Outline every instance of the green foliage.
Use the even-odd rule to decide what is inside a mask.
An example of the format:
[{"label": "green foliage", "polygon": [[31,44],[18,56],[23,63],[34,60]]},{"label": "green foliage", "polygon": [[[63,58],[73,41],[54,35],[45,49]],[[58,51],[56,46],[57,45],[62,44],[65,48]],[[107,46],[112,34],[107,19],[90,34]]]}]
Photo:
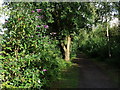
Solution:
[{"label": "green foliage", "polygon": [[[71,36],[72,40],[71,51],[71,57],[74,57],[77,53],[82,51],[94,57],[98,56],[105,59],[108,55],[108,44],[106,34],[106,23],[100,24],[99,22],[106,22],[105,17],[110,17],[111,13],[116,7],[112,10],[112,5],[116,5],[118,4],[104,3],[83,3],[79,2],[69,3],[61,3],[63,2],[55,3],[49,3],[45,2],[41,3],[28,3],[20,2],[22,3],[13,2],[8,5],[8,9],[10,9],[10,13],[9,18],[3,26],[3,27],[7,29],[4,34],[0,43],[0,46],[2,46],[2,51],[0,51],[0,68],[2,68],[0,71],[0,79],[2,82],[1,87],[4,88],[42,88],[49,87],[51,81],[57,78],[61,69],[68,67],[71,63],[66,63],[62,58],[63,51],[59,49],[61,42],[64,42],[66,36]],[[119,58],[120,51],[119,50],[120,46],[119,41],[120,36],[119,32],[119,28],[112,28],[110,31],[110,46],[111,52],[113,57]],[[91,26],[95,26],[94,30]],[[118,59],[117,60],[118,63]]]},{"label": "green foliage", "polygon": [[107,48],[107,41],[105,27],[104,29],[102,25],[98,25],[98,27],[92,31],[88,32],[85,30],[80,30],[82,31],[79,35],[80,37],[76,40],[79,40],[79,46],[78,44],[79,50],[80,50],[88,54],[89,55],[94,57],[98,57],[98,56],[102,58],[108,57],[107,56],[107,51],[108,53]]},{"label": "green foliage", "polygon": [[116,62],[117,67],[120,63],[119,59],[120,57],[119,58],[120,50],[119,52],[120,44],[119,37],[120,39],[119,27],[116,26],[112,28],[109,28],[109,32],[110,36],[109,35],[110,41],[108,42],[107,40],[105,23],[104,25],[100,25],[99,23],[98,28],[97,26],[94,30],[87,32],[87,30],[81,30],[81,31],[78,35],[78,37],[76,34],[75,41],[79,43],[75,46],[78,46],[79,50],[78,52],[82,51],[83,52],[87,54],[92,57],[97,57],[104,61],[107,58],[109,58],[109,49],[110,47],[111,58],[113,59],[107,60],[105,61],[108,63],[110,63],[115,65]]},{"label": "green foliage", "polygon": [[115,26],[111,28],[110,31],[110,43],[112,56],[115,57],[120,58],[120,49],[119,51],[120,45],[120,39],[119,41],[120,35],[120,30],[119,32],[120,28],[119,26]]},{"label": "green foliage", "polygon": [[2,49],[0,57],[1,61],[0,63],[2,67],[2,69],[0,71],[2,74],[2,88],[43,88],[47,86],[49,86],[49,84],[52,80],[56,79],[59,74],[59,71],[67,65],[65,61],[61,59],[61,54],[59,48],[57,47],[58,41],[56,40],[51,39],[47,34],[46,31],[50,29],[49,28],[44,21],[44,18],[38,16],[42,16],[44,12],[44,10],[42,9],[37,8],[39,7],[34,6],[34,3],[10,3],[9,8],[12,7],[10,17],[5,24],[4,27],[8,29],[3,36],[2,43],[0,44],[2,47]]}]

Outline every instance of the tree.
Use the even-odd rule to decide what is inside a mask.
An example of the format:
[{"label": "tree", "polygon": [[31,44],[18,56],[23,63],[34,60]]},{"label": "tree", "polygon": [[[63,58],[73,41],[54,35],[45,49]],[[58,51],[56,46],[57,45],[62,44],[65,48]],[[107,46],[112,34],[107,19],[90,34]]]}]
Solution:
[{"label": "tree", "polygon": [[110,34],[109,29],[109,22],[113,19],[111,18],[115,18],[113,17],[117,15],[116,11],[117,13],[117,10],[115,6],[119,3],[115,4],[117,3],[105,2],[99,2],[101,3],[97,3],[93,4],[96,6],[96,11],[97,17],[95,19],[96,27],[98,22],[98,24],[101,23],[99,24],[104,24],[106,27],[106,34],[108,45],[108,56],[111,57],[111,53],[110,40],[110,36],[109,32]]},{"label": "tree", "polygon": [[[87,24],[88,24],[93,17],[92,16],[91,18],[93,9],[92,4],[88,3],[82,3],[78,2],[70,3],[72,2],[66,3],[61,2],[59,3],[41,3],[42,8],[47,8],[47,11],[44,13],[50,13],[45,15],[47,22],[48,20],[48,25],[50,26],[50,30],[47,32],[53,34],[53,38],[54,36],[58,41],[59,39],[60,45],[61,43],[62,49],[64,50],[63,54],[64,53],[65,60],[68,61],[70,60],[70,51],[71,39],[74,35],[76,33],[81,29],[79,28],[88,28]],[[49,16],[49,20],[48,18]]]},{"label": "tree", "polygon": [[[97,56],[106,56],[106,54],[103,55],[101,53],[105,53],[107,52],[107,57],[111,57],[111,53],[112,55],[114,51],[115,54],[115,51],[118,52],[118,51],[113,49],[113,47],[116,48],[113,46],[113,42],[114,43],[116,44],[116,47],[119,47],[118,43],[117,45],[116,43],[117,42],[113,37],[111,33],[113,33],[113,32],[110,28],[110,22],[113,18],[114,20],[114,17],[118,17],[119,13],[118,7],[118,3],[112,3],[108,2],[110,3],[106,2],[107,3],[100,2],[102,3],[93,3],[95,12],[95,16],[93,20],[93,22],[94,26],[96,27],[91,30],[93,31],[89,30],[91,32],[87,32],[87,35],[84,35],[84,38],[86,38],[88,34],[88,41],[86,40],[85,42],[85,39],[82,39],[84,43],[85,44],[89,43],[88,45],[84,45],[82,44],[85,49],[83,50],[87,49],[88,46],[89,50],[88,51],[92,53],[97,54],[99,53],[99,55]],[[114,29],[114,32],[117,32],[118,29]],[[114,37],[119,37],[119,35],[114,35],[116,36]],[[92,51],[92,44],[94,48],[93,49]],[[99,36],[100,34],[104,34],[100,36]],[[101,43],[105,43],[103,44],[101,46]],[[95,32],[99,32],[98,34]],[[100,40],[103,39],[103,41]],[[103,47],[104,49],[104,50],[102,49]],[[91,42],[90,40],[91,37]],[[98,48],[101,47],[100,49]],[[116,54],[116,56],[117,55],[119,54]],[[81,36],[83,36],[82,34]],[[116,41],[115,43],[114,41],[115,41]],[[107,45],[106,43],[107,41]],[[98,43],[98,47],[97,45]],[[102,52],[100,53],[98,52]],[[92,27],[92,24],[91,25]]]}]

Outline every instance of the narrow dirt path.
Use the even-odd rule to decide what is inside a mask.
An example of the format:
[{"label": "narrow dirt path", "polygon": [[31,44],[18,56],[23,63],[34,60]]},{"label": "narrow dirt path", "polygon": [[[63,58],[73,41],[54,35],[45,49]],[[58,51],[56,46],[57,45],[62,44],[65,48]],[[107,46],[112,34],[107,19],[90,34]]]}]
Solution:
[{"label": "narrow dirt path", "polygon": [[79,84],[78,88],[118,88],[118,85],[114,84],[106,74],[97,66],[91,61],[89,60],[91,59],[87,59],[87,58],[84,54],[80,54],[79,56],[78,54],[78,59],[75,59],[74,62],[78,64],[80,69],[80,71]]}]

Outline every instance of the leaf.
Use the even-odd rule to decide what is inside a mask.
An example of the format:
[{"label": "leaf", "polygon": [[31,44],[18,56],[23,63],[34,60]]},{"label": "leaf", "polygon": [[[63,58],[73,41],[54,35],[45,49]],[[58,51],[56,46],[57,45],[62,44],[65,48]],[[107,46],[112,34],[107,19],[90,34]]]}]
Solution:
[{"label": "leaf", "polygon": [[11,47],[6,47],[6,49],[12,50]]},{"label": "leaf", "polygon": [[45,72],[41,71],[41,74],[44,75],[44,73]]},{"label": "leaf", "polygon": [[2,75],[5,71],[6,70],[0,70],[0,72]]},{"label": "leaf", "polygon": [[0,54],[4,53],[5,54],[7,53],[4,51],[0,51]]},{"label": "leaf", "polygon": [[6,59],[1,55],[0,55],[0,59]]}]

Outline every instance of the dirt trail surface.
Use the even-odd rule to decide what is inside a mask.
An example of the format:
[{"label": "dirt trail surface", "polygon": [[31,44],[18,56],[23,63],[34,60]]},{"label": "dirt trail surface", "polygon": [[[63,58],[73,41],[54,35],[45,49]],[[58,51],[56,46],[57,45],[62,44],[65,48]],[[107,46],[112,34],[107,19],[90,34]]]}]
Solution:
[{"label": "dirt trail surface", "polygon": [[79,56],[78,54],[78,59],[74,59],[76,60],[74,62],[78,64],[80,69],[80,79],[79,77],[80,81],[79,79],[79,84],[78,88],[118,88],[118,85],[112,82],[109,77],[104,73],[106,72],[103,72],[97,65],[96,67],[96,63],[95,65],[92,61],[89,60],[91,59],[87,59],[87,58],[84,54],[80,54]]}]

